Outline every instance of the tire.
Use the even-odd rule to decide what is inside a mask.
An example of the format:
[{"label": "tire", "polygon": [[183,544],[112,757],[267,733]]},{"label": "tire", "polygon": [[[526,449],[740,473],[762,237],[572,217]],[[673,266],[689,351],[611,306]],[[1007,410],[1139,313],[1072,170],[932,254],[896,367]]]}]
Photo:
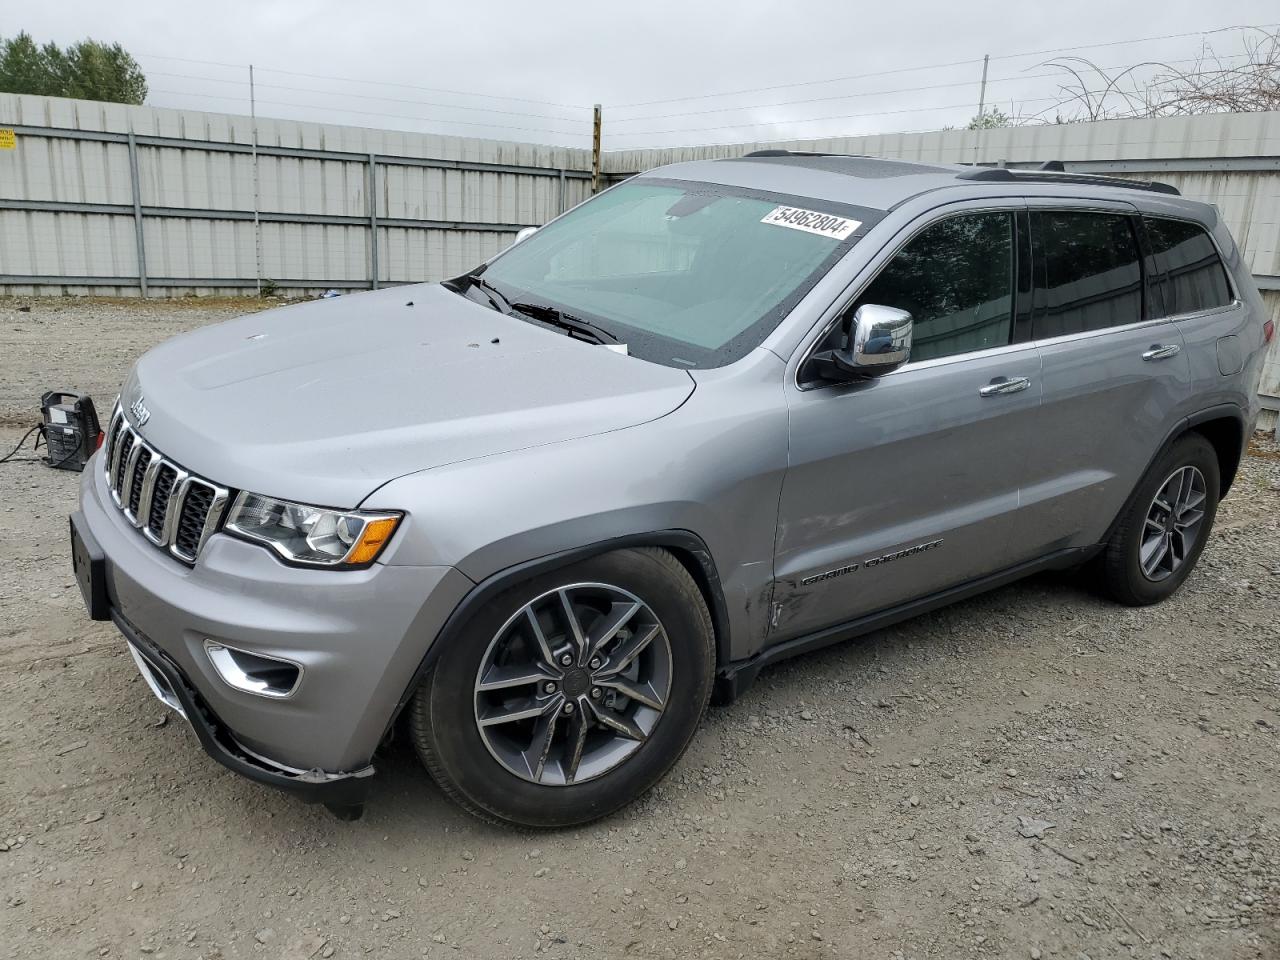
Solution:
[{"label": "tire", "polygon": [[[1163,601],[1177,591],[1194,567],[1207,541],[1215,518],[1220,488],[1220,471],[1216,452],[1208,440],[1198,433],[1188,433],[1179,438],[1160,455],[1144,476],[1127,504],[1100,558],[1099,570],[1102,588],[1114,600],[1129,606],[1146,606]],[[1203,498],[1197,507],[1182,511],[1182,518],[1194,517],[1196,508],[1203,512],[1192,536],[1174,534],[1181,547],[1170,546],[1170,552],[1151,574],[1144,570],[1144,559],[1149,563],[1159,549],[1143,554],[1144,538],[1149,542],[1155,537],[1158,524],[1166,523],[1167,511],[1156,509],[1156,497],[1173,489],[1167,485],[1179,475],[1194,488],[1188,502],[1194,501],[1196,484],[1203,485]],[[1171,497],[1161,495],[1161,503],[1167,503]]]},{"label": "tire", "polygon": [[[710,615],[697,584],[673,554],[653,547],[612,552],[533,578],[502,593],[479,613],[450,641],[415,694],[410,711],[410,733],[419,757],[445,793],[468,811],[485,820],[535,828],[563,828],[605,817],[640,797],[666,774],[688,747],[711,696],[716,648]],[[596,657],[589,653],[611,624],[632,609],[633,601],[641,604]],[[577,641],[564,611],[566,603],[575,613],[583,639]],[[538,670],[536,683],[524,682]]]}]

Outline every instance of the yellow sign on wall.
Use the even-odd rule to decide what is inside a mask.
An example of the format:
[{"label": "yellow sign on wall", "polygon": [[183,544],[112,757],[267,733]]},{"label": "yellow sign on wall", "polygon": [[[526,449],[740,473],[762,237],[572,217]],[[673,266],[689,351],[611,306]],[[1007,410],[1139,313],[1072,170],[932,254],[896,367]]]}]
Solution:
[{"label": "yellow sign on wall", "polygon": [[16,148],[16,138],[15,131],[11,128],[0,128],[0,150],[12,150]]}]

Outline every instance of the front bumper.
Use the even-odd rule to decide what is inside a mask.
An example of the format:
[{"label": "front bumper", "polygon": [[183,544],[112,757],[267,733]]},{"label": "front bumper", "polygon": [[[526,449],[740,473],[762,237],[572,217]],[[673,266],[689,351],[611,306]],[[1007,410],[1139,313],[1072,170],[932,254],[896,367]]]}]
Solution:
[{"label": "front bumper", "polygon": [[320,770],[286,769],[246,749],[229,729],[206,705],[180,669],[159,647],[141,633],[114,608],[110,616],[128,643],[145,679],[160,700],[179,712],[190,724],[205,751],[225,767],[245,777],[292,793],[312,802],[320,802],[339,810],[358,808],[366,797],[374,771],[372,764],[348,773],[326,773]]},{"label": "front bumper", "polygon": [[[134,649],[168,682],[206,750],[224,765],[256,780],[341,806],[343,789],[362,790],[367,783],[371,759],[443,622],[474,584],[454,568],[375,565],[361,571],[330,571],[287,567],[265,549],[219,533],[211,536],[194,567],[188,567],[149,543],[112,502],[97,454],[82,473],[81,522],[104,555],[105,606]],[[302,681],[288,698],[265,698],[233,688],[221,678],[205,650],[206,640],[295,663],[302,667]]]}]

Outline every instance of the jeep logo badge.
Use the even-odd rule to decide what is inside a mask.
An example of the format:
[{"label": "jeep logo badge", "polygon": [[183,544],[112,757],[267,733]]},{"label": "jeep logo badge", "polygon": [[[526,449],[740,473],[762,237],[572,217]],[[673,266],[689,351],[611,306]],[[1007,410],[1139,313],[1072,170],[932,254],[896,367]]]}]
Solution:
[{"label": "jeep logo badge", "polygon": [[130,410],[135,420],[135,425],[138,429],[142,428],[149,419],[150,413],[144,402],[144,398],[140,395],[130,406]]}]

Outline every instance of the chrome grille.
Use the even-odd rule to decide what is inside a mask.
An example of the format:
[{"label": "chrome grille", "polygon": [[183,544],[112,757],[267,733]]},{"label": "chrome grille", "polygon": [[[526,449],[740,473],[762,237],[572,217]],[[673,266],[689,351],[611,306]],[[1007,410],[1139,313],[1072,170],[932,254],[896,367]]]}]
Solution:
[{"label": "chrome grille", "polygon": [[185,563],[193,564],[210,535],[217,530],[227,506],[230,493],[227,489],[189,472],[167,458],[143,439],[117,406],[114,412],[103,450],[103,468],[113,500],[128,521],[138,528],[149,541]]}]

